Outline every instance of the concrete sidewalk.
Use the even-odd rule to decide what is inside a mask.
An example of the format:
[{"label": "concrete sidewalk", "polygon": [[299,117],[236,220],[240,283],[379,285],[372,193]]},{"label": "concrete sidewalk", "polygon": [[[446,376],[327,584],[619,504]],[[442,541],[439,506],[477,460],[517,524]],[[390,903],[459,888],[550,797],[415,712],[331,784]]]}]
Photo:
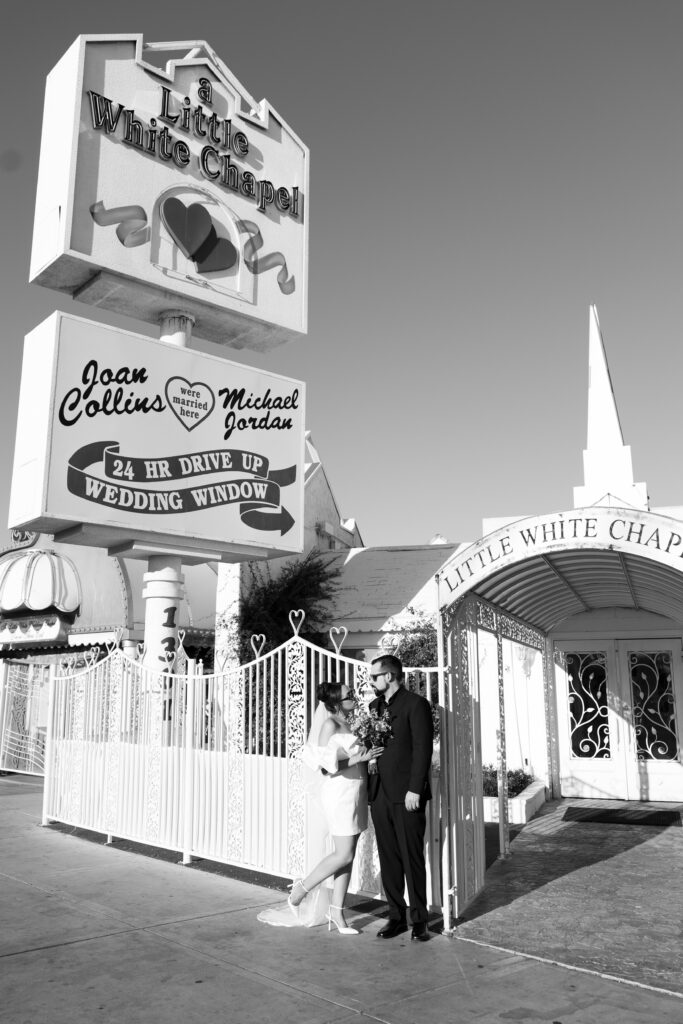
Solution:
[{"label": "concrete sidewalk", "polygon": [[683,995],[683,828],[678,825],[664,828],[629,824],[596,824],[567,817],[568,807],[579,806],[583,815],[591,808],[683,810],[683,805],[563,799],[549,802],[514,840],[510,859],[495,862],[487,872],[485,889],[469,907],[458,927],[458,936],[606,974]]},{"label": "concrete sidewalk", "polygon": [[362,935],[345,937],[321,928],[280,930],[258,924],[257,911],[284,898],[284,894],[222,872],[183,867],[161,854],[150,856],[69,834],[65,829],[40,827],[41,781],[16,775],[0,777],[0,922],[0,1017],[5,1024],[109,1024],[211,1024],[214,1020],[242,1024],[346,1024],[364,1018],[388,1024],[519,1021],[579,1024],[612,1021],[628,1024],[681,1024],[683,999],[651,988],[620,983],[590,972],[566,969],[462,939],[437,935],[427,944],[412,943],[405,935],[388,942],[375,938],[382,921],[375,908],[349,914]]}]

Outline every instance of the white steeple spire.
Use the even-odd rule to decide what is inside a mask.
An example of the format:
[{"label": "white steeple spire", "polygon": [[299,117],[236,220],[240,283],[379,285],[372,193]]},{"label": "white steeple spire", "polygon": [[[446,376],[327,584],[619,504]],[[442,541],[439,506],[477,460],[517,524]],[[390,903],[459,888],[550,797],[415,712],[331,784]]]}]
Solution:
[{"label": "white steeple spire", "polygon": [[589,316],[589,374],[587,447],[583,452],[584,472],[584,485],[574,488],[574,508],[596,505],[628,506],[645,509],[649,508],[646,483],[634,484],[630,446],[624,445],[622,432],[611,381],[596,307],[591,305]]}]

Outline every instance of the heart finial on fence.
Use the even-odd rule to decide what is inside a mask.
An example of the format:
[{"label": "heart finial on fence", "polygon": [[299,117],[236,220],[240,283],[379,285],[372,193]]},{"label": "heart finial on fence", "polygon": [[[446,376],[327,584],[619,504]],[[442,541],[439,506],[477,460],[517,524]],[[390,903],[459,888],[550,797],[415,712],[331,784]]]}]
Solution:
[{"label": "heart finial on fence", "polygon": [[289,620],[295,637],[297,637],[305,619],[305,611],[301,609],[297,610],[293,610],[289,612]]},{"label": "heart finial on fence", "polygon": [[340,627],[334,626],[329,629],[330,638],[334,646],[336,652],[338,655],[348,635],[348,629],[344,626]]},{"label": "heart finial on fence", "polygon": [[146,647],[143,641],[137,644],[137,652],[138,660],[142,661],[145,653]]},{"label": "heart finial on fence", "polygon": [[259,658],[266,642],[266,634],[253,634],[250,641],[256,657]]}]

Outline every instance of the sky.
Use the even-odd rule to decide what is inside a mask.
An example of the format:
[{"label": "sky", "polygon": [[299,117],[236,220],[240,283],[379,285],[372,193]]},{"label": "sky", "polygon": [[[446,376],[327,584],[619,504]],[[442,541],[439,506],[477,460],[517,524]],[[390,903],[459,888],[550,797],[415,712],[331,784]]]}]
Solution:
[{"label": "sky", "polygon": [[679,464],[683,362],[683,3],[658,0],[492,0],[420,0],[293,0],[252,4],[205,0],[199,5],[123,1],[100,7],[78,0],[53,5],[26,0],[14,8],[0,74],[6,113],[0,149],[1,204],[0,295],[4,329],[0,413],[5,443],[0,450],[0,521],[6,521],[24,335],[56,309],[150,334],[145,324],[98,311],[27,282],[45,77],[79,33],[141,33],[150,41],[205,39],[254,98],[266,97],[311,150],[309,333],[265,355],[196,344],[207,351],[307,381],[307,426],[321,457],[343,518],[356,518],[365,545],[424,544],[438,533],[452,541],[476,540],[484,517],[523,515],[571,508],[573,486],[583,483],[582,450],[586,443],[588,316],[591,302],[598,310],[625,441],[632,446],[635,478],[647,482],[653,507],[683,504]]}]

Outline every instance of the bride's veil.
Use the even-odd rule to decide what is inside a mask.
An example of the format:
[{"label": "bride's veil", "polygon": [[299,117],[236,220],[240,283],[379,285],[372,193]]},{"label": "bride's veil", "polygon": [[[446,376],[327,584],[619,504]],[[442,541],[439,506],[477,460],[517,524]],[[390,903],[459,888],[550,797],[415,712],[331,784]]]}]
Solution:
[{"label": "bride's veil", "polygon": [[[329,834],[321,799],[323,776],[321,770],[321,757],[324,749],[320,745],[320,735],[323,725],[332,715],[320,700],[316,707],[307,740],[301,752],[303,767],[303,782],[306,799],[305,828],[305,853],[304,876],[331,851]],[[287,905],[270,908],[258,914],[258,920],[268,924],[286,927],[304,926],[309,927],[325,922],[329,908],[331,889],[331,879],[326,879],[323,883],[312,890],[295,909]]]}]

